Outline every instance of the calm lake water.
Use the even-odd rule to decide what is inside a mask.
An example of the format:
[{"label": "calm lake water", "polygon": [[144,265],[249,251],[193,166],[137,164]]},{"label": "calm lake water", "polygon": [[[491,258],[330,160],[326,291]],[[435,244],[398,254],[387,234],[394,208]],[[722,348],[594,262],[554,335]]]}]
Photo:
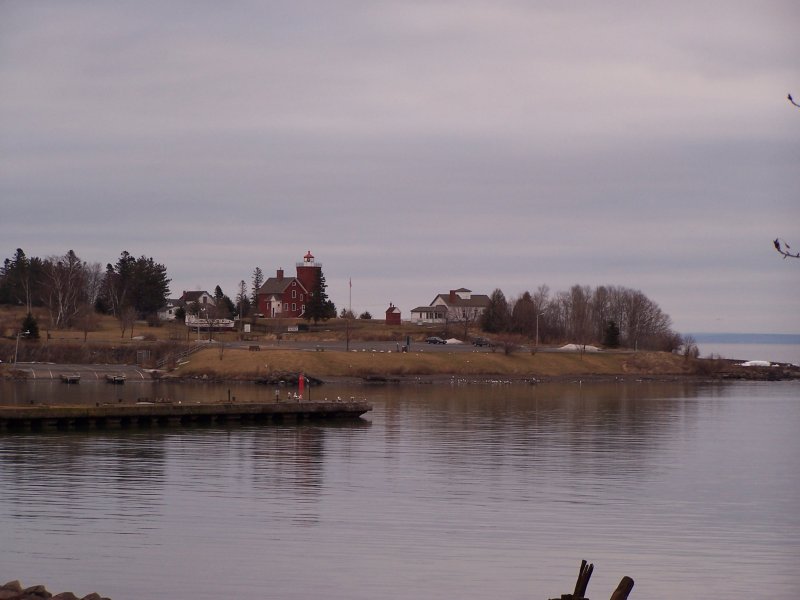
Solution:
[{"label": "calm lake water", "polygon": [[[116,600],[252,598],[301,599],[547,599],[571,592],[582,557],[596,563],[588,596],[607,599],[623,574],[636,579],[631,599],[717,598],[797,598],[797,558],[800,554],[800,383],[719,384],[463,385],[346,388],[329,386],[313,390],[316,395],[368,396],[375,409],[359,422],[338,424],[208,427],[114,431],[0,434],[0,579],[45,584],[51,591],[99,592]],[[272,391],[251,386],[62,385],[38,382],[0,385],[3,402],[103,401],[114,398],[165,397],[183,401],[226,398],[228,388],[239,402],[269,397]]]}]

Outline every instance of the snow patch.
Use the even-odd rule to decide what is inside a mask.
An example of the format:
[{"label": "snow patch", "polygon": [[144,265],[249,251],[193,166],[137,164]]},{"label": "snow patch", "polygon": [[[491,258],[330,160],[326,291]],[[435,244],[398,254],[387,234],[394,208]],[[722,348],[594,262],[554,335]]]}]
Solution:
[{"label": "snow patch", "polygon": [[598,347],[590,345],[585,346],[576,344],[567,344],[557,349],[558,351],[567,352],[579,352],[583,351],[588,352],[599,352],[600,350]]},{"label": "snow patch", "polygon": [[770,367],[771,365],[770,361],[758,360],[753,360],[749,361],[745,361],[737,366],[752,367]]}]

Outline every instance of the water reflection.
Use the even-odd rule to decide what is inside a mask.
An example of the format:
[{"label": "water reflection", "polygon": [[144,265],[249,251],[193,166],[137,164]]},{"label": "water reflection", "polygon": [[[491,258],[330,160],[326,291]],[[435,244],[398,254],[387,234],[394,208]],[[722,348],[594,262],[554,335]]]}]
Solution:
[{"label": "water reflection", "polygon": [[[267,588],[277,598],[412,598],[555,597],[569,588],[579,559],[586,556],[598,565],[591,596],[608,595],[623,573],[635,576],[637,598],[687,597],[707,586],[729,599],[749,598],[747,583],[758,581],[767,597],[789,597],[790,558],[800,549],[800,485],[794,463],[800,451],[795,429],[800,417],[797,387],[777,385],[694,386],[683,384],[576,384],[528,386],[389,386],[368,388],[374,410],[355,423],[248,426],[206,426],[77,432],[0,433],[0,560],[10,577],[36,581],[46,572],[63,589],[93,587],[118,600],[148,597],[259,597]],[[228,386],[153,386],[154,393],[186,401],[227,397]],[[1,383],[2,394],[16,393],[19,401],[53,402],[60,387],[23,384],[19,393]],[[252,401],[272,392],[252,386],[233,387],[237,401]],[[82,385],[71,401],[92,402],[108,389]],[[329,387],[328,394],[363,396],[363,388]],[[139,394],[143,388],[125,385],[122,393]]]},{"label": "water reflection", "polygon": [[147,530],[162,509],[165,468],[163,449],[142,434],[127,436],[122,433],[113,437],[72,432],[55,435],[16,435],[0,439],[1,495],[4,512],[14,519],[25,523],[24,528],[45,534],[80,536],[88,534],[135,535]]},{"label": "water reflection", "polygon": [[[466,386],[445,394],[429,388],[415,388],[409,392],[410,398],[398,398],[395,391],[387,392],[383,410],[386,423],[384,434],[386,458],[405,455],[415,447],[430,447],[436,439],[437,452],[427,457],[448,469],[480,470],[488,477],[498,476],[504,469],[533,470],[558,456],[573,478],[588,476],[601,479],[632,479],[636,474],[654,468],[648,462],[648,457],[664,451],[662,442],[669,441],[675,427],[681,428],[695,417],[698,388],[677,383],[657,386],[644,385],[600,384],[591,387],[572,385],[545,385],[522,388],[479,386]],[[420,439],[409,439],[409,431]]]}]

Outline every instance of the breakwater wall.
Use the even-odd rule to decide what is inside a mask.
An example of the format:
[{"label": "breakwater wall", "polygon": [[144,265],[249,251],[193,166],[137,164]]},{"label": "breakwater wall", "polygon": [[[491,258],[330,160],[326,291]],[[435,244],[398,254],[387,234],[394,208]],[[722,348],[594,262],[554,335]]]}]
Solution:
[{"label": "breakwater wall", "polygon": [[214,403],[204,404],[160,403],[115,404],[92,406],[13,406],[0,407],[0,430],[33,429],[76,429],[128,427],[173,426],[235,422],[248,423],[261,423],[331,419],[356,419],[373,408],[365,401],[350,400],[344,401],[293,401],[257,403]]}]

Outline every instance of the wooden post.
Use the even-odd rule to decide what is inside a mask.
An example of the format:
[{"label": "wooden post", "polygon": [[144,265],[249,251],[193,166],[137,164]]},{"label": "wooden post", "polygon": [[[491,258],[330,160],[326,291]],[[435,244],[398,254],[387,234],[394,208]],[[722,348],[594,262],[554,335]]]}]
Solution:
[{"label": "wooden post", "polygon": [[589,581],[593,572],[593,564],[588,564],[586,560],[582,560],[572,599],[576,600],[583,599],[585,596]]},{"label": "wooden post", "polygon": [[[563,594],[560,599],[552,599],[555,600],[588,600],[585,596],[589,581],[593,572],[593,565],[584,560],[582,560],[573,594]],[[627,600],[634,586],[634,580],[626,575],[620,582],[617,588],[613,593],[610,600]]]},{"label": "wooden post", "polygon": [[624,576],[620,582],[617,588],[612,595],[610,600],[626,600],[631,592],[634,586],[634,580],[628,576]]}]

